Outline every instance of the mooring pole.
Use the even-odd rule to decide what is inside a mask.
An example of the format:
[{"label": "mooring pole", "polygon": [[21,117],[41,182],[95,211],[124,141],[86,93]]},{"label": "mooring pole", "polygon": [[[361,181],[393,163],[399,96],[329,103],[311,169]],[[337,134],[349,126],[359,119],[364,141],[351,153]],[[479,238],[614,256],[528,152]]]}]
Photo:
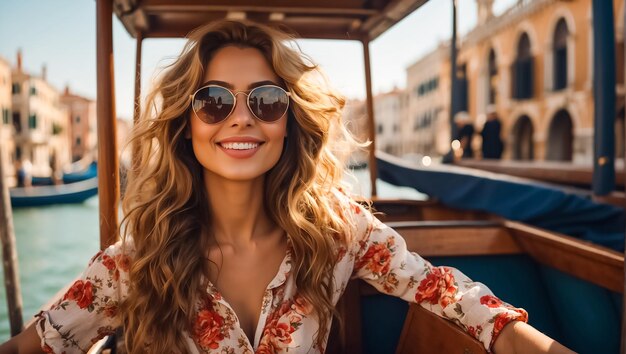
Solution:
[{"label": "mooring pole", "polygon": [[6,293],[11,336],[19,334],[23,329],[22,302],[18,271],[18,263],[17,254],[9,192],[5,177],[4,166],[4,158],[3,145],[0,143],[0,236],[2,247],[2,252],[4,279]]}]

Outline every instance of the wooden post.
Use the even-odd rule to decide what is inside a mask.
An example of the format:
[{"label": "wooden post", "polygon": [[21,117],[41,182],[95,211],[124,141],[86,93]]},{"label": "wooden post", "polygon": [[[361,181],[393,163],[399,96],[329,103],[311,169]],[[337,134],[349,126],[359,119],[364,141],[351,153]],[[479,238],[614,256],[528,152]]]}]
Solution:
[{"label": "wooden post", "polygon": [[112,33],[112,0],[97,0],[97,106],[98,156],[99,203],[100,217],[100,245],[103,249],[117,240],[118,222],[119,187],[119,162],[116,139],[116,122],[114,84],[114,71]]},{"label": "wooden post", "polygon": [[6,290],[9,320],[11,332],[11,337],[19,334],[23,329],[22,306],[23,308],[18,272],[18,265],[12,214],[9,191],[5,179],[3,155],[3,147],[0,143],[0,237],[2,246],[2,250],[5,290]]},{"label": "wooden post", "polygon": [[450,71],[451,89],[450,93],[451,95],[450,101],[449,116],[451,137],[450,142],[454,140],[457,134],[457,128],[454,120],[458,107],[458,95],[457,66],[457,7],[456,0],[452,0],[452,13],[453,17],[452,22],[452,34],[450,46],[451,50],[450,55]]},{"label": "wooden post", "polygon": [[[622,294],[622,338],[620,346],[620,354],[626,354],[626,262],[625,260],[624,267],[624,291]],[[622,40],[626,42],[626,26],[623,26],[622,31]],[[623,165],[624,172],[626,172],[626,152],[624,150]],[[621,19],[626,20],[626,6],[623,6],[624,12]],[[624,186],[626,189],[626,173],[624,173]],[[626,135],[626,124],[624,124],[623,131],[625,137]],[[624,47],[624,55],[626,55],[626,46],[622,46]],[[626,71],[624,71],[624,79],[626,79]],[[626,60],[623,65],[626,70]],[[624,209],[626,213],[626,204],[624,204]],[[626,256],[626,248],[626,247],[624,247],[624,252]],[[625,229],[624,234],[626,240],[626,231]],[[626,143],[623,145],[626,151]],[[626,22],[621,22],[625,24]]]},{"label": "wooden post", "polygon": [[615,181],[614,157],[615,141],[614,129],[615,123],[616,88],[615,40],[614,29],[613,2],[604,0],[592,0],[593,29],[593,86],[594,108],[594,164],[592,186],[594,195],[599,196],[609,195],[614,189]]},{"label": "wooden post", "polygon": [[141,112],[140,98],[141,90],[141,71],[142,53],[142,49],[143,33],[140,31],[138,31],[136,41],[136,51],[135,80],[134,103],[134,111],[133,122],[136,123],[139,119]]},{"label": "wooden post", "polygon": [[[143,33],[140,31],[138,31],[136,41],[136,50],[135,81],[134,104],[134,110],[133,123],[135,126],[138,122],[141,114],[141,75],[142,49]],[[132,147],[132,163],[131,167],[132,171],[136,171],[138,166],[139,160],[140,146],[135,142]]]},{"label": "wooden post", "polygon": [[362,40],[362,42],[364,53],[365,78],[366,84],[366,106],[368,117],[368,121],[369,139],[372,143],[369,147],[369,166],[371,189],[371,197],[377,197],[376,181],[378,172],[377,169],[377,165],[375,153],[376,149],[376,133],[372,91],[370,59],[369,50],[369,38],[367,38]]}]

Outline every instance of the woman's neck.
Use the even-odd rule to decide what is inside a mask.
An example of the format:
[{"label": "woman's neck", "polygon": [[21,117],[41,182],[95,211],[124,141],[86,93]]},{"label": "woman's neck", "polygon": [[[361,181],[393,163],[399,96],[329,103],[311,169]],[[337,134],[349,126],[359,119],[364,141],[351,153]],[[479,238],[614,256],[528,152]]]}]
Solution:
[{"label": "woman's neck", "polygon": [[264,195],[264,176],[251,181],[234,181],[210,175],[205,175],[205,185],[207,191],[214,237],[220,245],[230,245],[237,248],[246,247],[256,242],[259,238],[272,232],[276,227],[267,214],[263,203]]}]

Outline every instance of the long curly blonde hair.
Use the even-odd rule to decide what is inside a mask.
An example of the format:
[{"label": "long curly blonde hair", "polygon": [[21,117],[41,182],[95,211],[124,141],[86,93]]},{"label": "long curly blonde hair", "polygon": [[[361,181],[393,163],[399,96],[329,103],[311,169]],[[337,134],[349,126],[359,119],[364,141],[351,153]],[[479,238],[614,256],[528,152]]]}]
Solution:
[{"label": "long curly blonde hair", "polygon": [[256,48],[262,53],[291,93],[288,127],[288,141],[279,161],[266,175],[264,202],[271,219],[288,233],[292,247],[292,270],[299,293],[311,304],[320,326],[315,341],[320,347],[329,330],[327,323],[334,313],[332,272],[336,259],[335,242],[345,242],[350,230],[334,204],[330,191],[341,183],[343,164],[337,152],[349,152],[345,148],[356,144],[341,122],[341,112],[346,100],[330,88],[317,66],[299,50],[292,36],[264,25],[241,21],[217,21],[195,30],[177,60],[164,71],[159,81],[147,97],[144,111],[131,136],[131,143],[139,149],[123,200],[124,217],[120,231],[125,240],[133,239],[134,258],[130,272],[130,287],[121,312],[127,350],[131,353],[143,352],[149,345],[149,352],[186,352],[183,331],[190,331],[195,312],[195,305],[206,289],[208,278],[206,252],[209,242],[204,231],[212,229],[207,194],[202,179],[203,169],[194,156],[190,140],[184,137],[190,123],[189,97],[202,83],[206,66],[216,51],[228,45]]}]

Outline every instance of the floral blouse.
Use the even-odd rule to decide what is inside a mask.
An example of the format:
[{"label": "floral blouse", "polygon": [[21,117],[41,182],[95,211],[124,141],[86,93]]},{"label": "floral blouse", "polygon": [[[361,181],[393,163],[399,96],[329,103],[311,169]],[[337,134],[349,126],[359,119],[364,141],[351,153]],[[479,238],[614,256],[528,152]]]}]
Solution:
[{"label": "floral blouse", "polygon": [[[380,291],[420,305],[436,314],[452,320],[490,349],[495,339],[506,324],[513,320],[527,321],[527,311],[506,304],[493,295],[485,285],[473,281],[454,268],[433,266],[418,255],[408,251],[404,239],[392,229],[379,221],[367,210],[340,191],[334,191],[338,207],[342,207],[354,231],[348,246],[338,248],[338,261],[334,269],[335,292],[333,296],[333,304],[338,301],[350,279],[359,278],[367,282]],[[316,346],[314,338],[319,325],[311,314],[311,305],[299,295],[291,269],[291,255],[289,249],[277,273],[267,287],[262,303],[262,309],[252,344],[239,325],[236,314],[214,286],[210,284],[205,298],[198,302],[194,325],[185,335],[190,353],[323,353],[325,348]],[[106,335],[112,334],[120,324],[116,316],[117,310],[128,289],[128,272],[133,253],[129,244],[122,253],[122,244],[118,242],[93,257],[84,273],[50,309],[39,313],[36,325],[43,350],[49,353],[85,353],[97,341]]]}]

